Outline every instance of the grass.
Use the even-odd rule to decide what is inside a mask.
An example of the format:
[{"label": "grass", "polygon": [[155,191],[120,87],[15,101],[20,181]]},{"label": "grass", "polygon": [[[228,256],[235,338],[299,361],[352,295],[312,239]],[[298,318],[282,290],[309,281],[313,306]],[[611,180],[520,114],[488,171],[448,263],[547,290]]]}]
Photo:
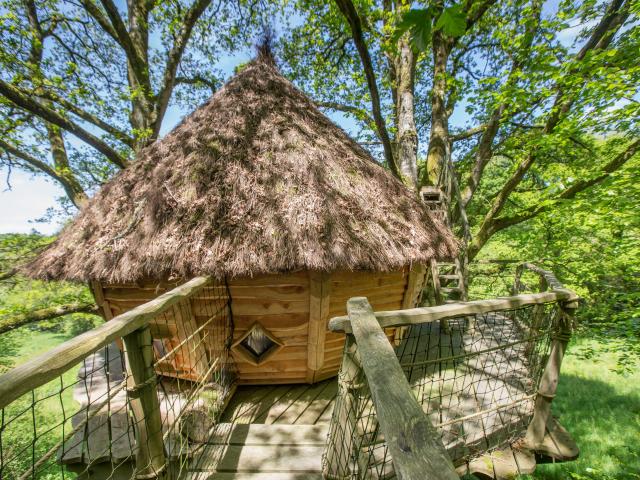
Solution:
[{"label": "grass", "polygon": [[576,440],[581,452],[578,461],[559,464],[539,465],[535,474],[528,478],[539,480],[640,480],[640,371],[636,370],[631,374],[623,376],[612,371],[616,365],[616,355],[601,352],[595,359],[585,360],[575,355],[576,347],[589,345],[599,349],[596,342],[584,339],[578,339],[573,341],[564,360],[561,379],[553,406],[553,412]]},{"label": "grass", "polygon": [[[1,438],[5,470],[0,477],[15,478],[29,469],[34,459],[38,459],[52,448],[62,439],[63,425],[67,433],[71,427],[70,416],[77,411],[79,406],[73,399],[73,385],[76,381],[78,368],[73,367],[61,375],[61,377],[35,390],[34,394],[27,394],[13,402],[4,409],[2,432]],[[17,366],[29,359],[47,351],[70,338],[70,334],[27,330],[8,333],[3,339],[3,346],[9,346],[10,355],[4,354],[2,360],[5,366]],[[60,478],[60,467],[55,464],[55,454],[46,464],[39,468],[36,479]],[[37,439],[36,444],[31,443],[33,438]],[[65,475],[65,478],[71,478],[75,475]],[[61,384],[66,387],[61,391]]]}]

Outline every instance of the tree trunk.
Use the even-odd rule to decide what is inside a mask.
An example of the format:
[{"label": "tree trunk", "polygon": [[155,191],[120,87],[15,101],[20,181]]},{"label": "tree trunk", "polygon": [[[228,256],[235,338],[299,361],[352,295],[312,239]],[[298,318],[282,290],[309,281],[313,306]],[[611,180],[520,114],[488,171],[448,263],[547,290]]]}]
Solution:
[{"label": "tree trunk", "polygon": [[154,140],[153,136],[155,120],[155,111],[151,86],[149,77],[148,58],[149,43],[148,32],[149,11],[145,0],[128,0],[128,21],[129,35],[134,48],[137,54],[142,61],[145,71],[136,71],[136,66],[129,60],[128,65],[128,75],[131,94],[131,105],[130,120],[136,139],[134,146],[136,152],[148,145]]},{"label": "tree trunk", "polygon": [[68,197],[77,208],[82,208],[88,200],[88,197],[77,179],[74,175],[69,166],[68,157],[62,133],[59,127],[47,123],[46,126],[51,148],[51,153],[55,170],[59,178],[58,178]]},{"label": "tree trunk", "polygon": [[399,53],[395,58],[396,97],[397,132],[396,137],[396,153],[400,171],[404,181],[411,189],[417,189],[418,184],[417,161],[418,138],[415,121],[414,94],[414,86],[416,61],[415,54],[410,45],[409,39],[406,34],[399,42]]},{"label": "tree trunk", "polygon": [[446,68],[450,50],[446,37],[439,31],[435,31],[433,37],[433,52],[434,56],[433,83],[431,103],[432,107],[431,120],[431,127],[426,166],[421,183],[425,185],[436,185],[447,160],[447,154],[449,142],[448,116],[446,107],[447,87],[447,75]]}]

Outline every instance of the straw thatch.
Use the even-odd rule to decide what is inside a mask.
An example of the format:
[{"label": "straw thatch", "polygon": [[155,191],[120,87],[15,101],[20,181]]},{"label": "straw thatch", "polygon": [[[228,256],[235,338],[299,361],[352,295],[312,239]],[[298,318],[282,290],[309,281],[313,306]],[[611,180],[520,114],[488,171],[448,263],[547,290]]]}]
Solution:
[{"label": "straw thatch", "polygon": [[416,197],[377,163],[358,145],[318,110],[314,103],[282,76],[272,62],[259,58],[249,64],[210,99],[161,140],[141,151],[136,161],[105,185],[60,235],[56,242],[25,268],[29,276],[47,279],[98,280],[109,282],[135,281],[144,278],[189,277],[208,273],[220,277],[306,269],[330,270],[343,269],[393,270],[407,264],[452,256],[457,248],[451,232],[431,216]]}]

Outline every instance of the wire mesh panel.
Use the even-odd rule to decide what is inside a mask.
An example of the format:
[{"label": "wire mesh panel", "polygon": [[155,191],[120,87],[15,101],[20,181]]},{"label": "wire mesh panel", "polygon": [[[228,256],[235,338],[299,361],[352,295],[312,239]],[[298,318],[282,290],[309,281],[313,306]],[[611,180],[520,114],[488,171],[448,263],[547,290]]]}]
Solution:
[{"label": "wire mesh panel", "polygon": [[[215,427],[220,413],[234,386],[235,368],[229,353],[233,327],[227,289],[224,284],[210,282],[192,296],[182,299],[151,319],[143,328],[94,351],[79,364],[70,368],[54,380],[36,388],[2,408],[0,422],[0,479],[96,478],[133,478],[142,471],[152,475],[165,471],[170,478],[175,478],[188,468]],[[28,378],[24,380],[37,384],[37,379]]]},{"label": "wire mesh panel", "polygon": [[[552,339],[556,331],[559,312],[557,303],[547,303],[414,325],[395,352],[419,404],[435,425],[454,464],[461,468],[475,457],[507,444],[513,444],[523,437],[534,412],[534,404],[540,379],[548,358]],[[351,352],[344,350],[348,369],[342,368],[339,379],[340,385],[332,422],[324,468],[328,478],[395,478],[393,464],[376,418],[376,412],[363,370],[357,368],[357,348],[351,344]]]}]

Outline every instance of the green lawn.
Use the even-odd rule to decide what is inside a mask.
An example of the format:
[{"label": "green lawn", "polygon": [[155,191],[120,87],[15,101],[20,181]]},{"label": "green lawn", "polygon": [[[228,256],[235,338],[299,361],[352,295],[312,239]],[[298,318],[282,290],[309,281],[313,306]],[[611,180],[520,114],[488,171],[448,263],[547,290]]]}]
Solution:
[{"label": "green lawn", "polygon": [[[640,479],[640,372],[637,368],[632,375],[622,376],[611,371],[616,365],[615,356],[601,352],[595,361],[580,359],[573,355],[571,345],[562,367],[562,375],[553,409],[554,413],[575,439],[581,450],[580,458],[574,462],[551,465],[540,465],[531,478],[549,480],[571,479],[578,480]],[[584,344],[588,340],[573,340],[573,347]],[[590,343],[596,347],[595,341]]]},{"label": "green lawn", "polygon": [[[76,412],[79,406],[73,399],[73,386],[76,381],[78,368],[74,367],[63,374],[61,380],[57,379],[37,389],[33,397],[28,394],[15,401],[4,410],[2,441],[2,446],[6,470],[4,474],[8,478],[16,478],[29,469],[33,458],[39,458],[51,449],[62,439],[63,427],[68,432],[71,427],[70,416]],[[27,330],[8,333],[3,343],[7,348],[1,358],[0,363],[11,364],[15,367],[69,339],[70,335],[62,333],[31,331]],[[39,468],[36,479],[61,478],[61,469],[55,464],[55,454],[47,463]],[[38,439],[35,445],[29,445],[33,438]],[[34,398],[36,401],[34,410],[30,408]],[[65,475],[65,478],[73,478],[75,475]],[[61,382],[65,388],[61,389]]]}]

